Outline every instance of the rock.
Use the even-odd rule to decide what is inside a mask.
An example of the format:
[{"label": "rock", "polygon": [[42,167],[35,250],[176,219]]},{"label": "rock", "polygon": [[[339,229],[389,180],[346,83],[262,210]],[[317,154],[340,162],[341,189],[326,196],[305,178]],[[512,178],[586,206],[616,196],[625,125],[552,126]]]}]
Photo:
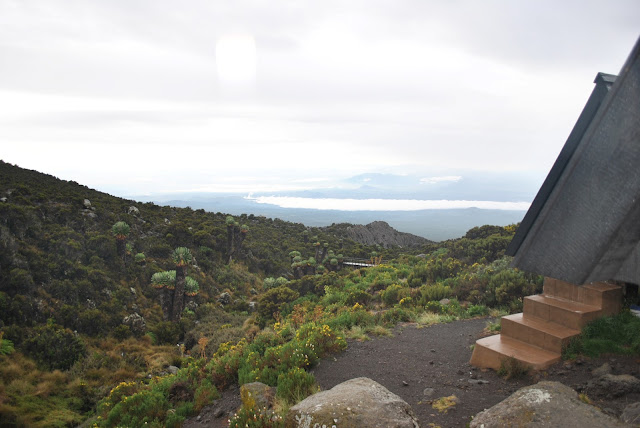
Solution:
[{"label": "rock", "polygon": [[438,302],[443,306],[446,306],[450,304],[450,299],[446,298],[442,299]]},{"label": "rock", "polygon": [[610,364],[605,362],[603,365],[598,368],[593,370],[592,373],[594,376],[599,377],[607,374],[611,374],[612,373],[612,369],[610,365],[608,365]]},{"label": "rock", "polygon": [[129,326],[132,333],[137,336],[143,335],[146,331],[146,323],[145,318],[137,313],[134,313],[129,315],[123,319],[122,323]]},{"label": "rock", "polygon": [[8,201],[7,197],[1,197],[0,200],[0,202],[4,202],[3,203]]},{"label": "rock", "polygon": [[635,425],[640,425],[640,402],[636,402],[626,406],[622,413],[620,417],[621,420],[627,423]]},{"label": "rock", "polygon": [[136,216],[138,216],[140,213],[139,209],[135,206],[130,206],[128,209],[128,214]]},{"label": "rock", "polygon": [[167,370],[168,372],[173,375],[177,374],[177,373],[179,369],[178,367],[171,365],[167,367]]},{"label": "rock", "polygon": [[484,380],[480,379],[470,379],[469,378],[468,383],[473,384],[479,384],[477,385],[484,384],[489,384],[489,381]]},{"label": "rock", "polygon": [[558,382],[544,381],[531,386],[521,388],[509,397],[491,408],[477,414],[470,423],[469,428],[496,428],[508,426],[513,427],[531,428],[536,427],[542,428],[553,427],[600,427],[605,428],[626,426],[618,420],[602,413],[593,406],[586,404],[579,400],[577,393],[572,389]]},{"label": "rock", "polygon": [[269,386],[260,382],[254,382],[245,384],[240,387],[240,396],[245,408],[250,408],[256,406],[259,408],[272,408],[275,400],[275,388]]},{"label": "rock", "polygon": [[423,391],[423,396],[426,398],[432,397],[435,393],[435,390],[436,389],[428,387],[430,388],[425,388]]},{"label": "rock", "polygon": [[585,389],[588,395],[596,397],[615,398],[635,392],[640,392],[640,380],[634,376],[628,375],[620,375],[606,374],[594,379],[590,380],[587,384]]},{"label": "rock", "polygon": [[94,212],[90,210],[82,210],[82,215],[86,217],[93,218],[97,218],[97,214]]},{"label": "rock", "polygon": [[168,218],[164,218],[164,221],[166,225],[171,224],[170,220]]},{"label": "rock", "polygon": [[419,428],[418,421],[409,405],[399,397],[371,379],[361,377],[344,382],[327,391],[317,393],[307,398],[289,409],[285,421],[285,427],[290,428],[298,427],[303,428],[327,426],[384,428]]},{"label": "rock", "polygon": [[83,205],[85,209],[91,209],[91,204],[90,200],[86,199],[83,200]]},{"label": "rock", "polygon": [[231,297],[229,293],[228,292],[224,292],[222,293],[221,293],[217,300],[217,301],[223,305],[226,305],[230,303],[231,299]]}]

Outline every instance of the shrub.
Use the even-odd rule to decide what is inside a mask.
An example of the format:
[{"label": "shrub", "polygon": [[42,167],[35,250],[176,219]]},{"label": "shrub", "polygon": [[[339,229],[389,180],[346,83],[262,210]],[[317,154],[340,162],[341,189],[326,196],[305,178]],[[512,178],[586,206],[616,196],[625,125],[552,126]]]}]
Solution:
[{"label": "shrub", "polygon": [[166,344],[173,345],[177,344],[181,340],[183,336],[183,332],[181,324],[168,321],[164,321],[158,323],[152,330],[153,336],[155,339],[157,344]]},{"label": "shrub", "polygon": [[291,404],[297,403],[315,392],[315,379],[313,375],[308,373],[304,370],[298,367],[291,369],[285,373],[281,373],[278,377],[277,384],[277,391],[276,395],[280,398]]},{"label": "shrub", "polygon": [[354,305],[354,304],[358,303],[362,305],[366,305],[370,301],[372,296],[364,290],[356,289],[354,290],[350,290],[346,300],[346,304],[350,306]]},{"label": "shrub", "polygon": [[79,359],[87,352],[84,344],[80,338],[70,330],[62,328],[49,321],[47,325],[36,328],[33,336],[26,340],[23,344],[24,351],[42,365],[50,370],[58,369],[63,370],[67,370]]},{"label": "shrub", "polygon": [[194,394],[194,411],[198,412],[205,406],[209,404],[214,400],[220,397],[220,395],[215,387],[210,380],[206,378],[201,381]]},{"label": "shrub", "polygon": [[163,422],[169,407],[169,403],[161,392],[155,389],[141,391],[129,396],[123,397],[122,401],[118,402],[107,415],[106,422],[106,426],[125,426],[129,427],[148,426],[164,426]]},{"label": "shrub", "polygon": [[382,316],[382,320],[386,323],[391,324],[395,324],[399,322],[407,322],[411,321],[413,317],[412,313],[402,308],[398,307],[393,308],[388,310],[384,312]]},{"label": "shrub", "polygon": [[445,298],[450,297],[452,293],[450,287],[446,286],[441,283],[437,283],[432,285],[425,285],[421,286],[420,290],[421,294],[421,302],[425,303],[431,301],[439,301]]},{"label": "shrub", "polygon": [[425,309],[426,311],[438,314],[443,312],[443,308],[442,304],[439,303],[439,301],[428,301],[425,305]]},{"label": "shrub", "polygon": [[284,428],[284,423],[282,417],[264,408],[247,408],[243,407],[229,420],[229,428]]},{"label": "shrub", "polygon": [[127,325],[122,324],[118,326],[113,330],[113,335],[116,339],[121,340],[122,340],[126,339],[132,335],[130,328],[128,325]]},{"label": "shrub", "polygon": [[392,284],[381,292],[381,297],[384,303],[388,306],[392,306],[398,302],[400,298],[399,293],[402,288],[399,284]]},{"label": "shrub", "polygon": [[269,290],[258,299],[258,308],[257,312],[265,323],[273,318],[274,313],[279,312],[282,304],[296,300],[299,296],[299,293],[285,286],[279,286]]},{"label": "shrub", "polygon": [[[14,348],[13,344],[10,340],[4,339],[0,339],[0,355],[9,355],[14,352]],[[1,334],[0,337],[1,338]]]}]

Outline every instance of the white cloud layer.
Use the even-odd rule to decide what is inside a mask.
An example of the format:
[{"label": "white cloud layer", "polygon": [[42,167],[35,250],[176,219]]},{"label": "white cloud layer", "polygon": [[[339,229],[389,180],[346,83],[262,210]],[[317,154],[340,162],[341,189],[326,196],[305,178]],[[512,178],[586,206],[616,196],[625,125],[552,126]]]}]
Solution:
[{"label": "white cloud layer", "polygon": [[531,203],[525,202],[507,202],[485,201],[455,200],[418,200],[396,199],[347,199],[286,197],[272,196],[263,196],[253,197],[245,197],[258,203],[276,205],[283,208],[314,209],[325,210],[358,211],[410,211],[444,209],[458,209],[475,208],[497,210],[510,210],[527,211]]},{"label": "white cloud layer", "polygon": [[464,177],[460,176],[437,176],[433,177],[423,178],[420,181],[421,184],[435,184],[445,182],[456,182],[460,181]]}]

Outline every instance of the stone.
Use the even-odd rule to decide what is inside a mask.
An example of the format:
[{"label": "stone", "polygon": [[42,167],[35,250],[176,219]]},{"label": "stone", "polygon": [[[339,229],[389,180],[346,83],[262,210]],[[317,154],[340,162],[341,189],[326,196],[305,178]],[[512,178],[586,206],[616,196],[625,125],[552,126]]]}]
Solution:
[{"label": "stone", "polygon": [[176,366],[171,365],[169,366],[168,366],[167,370],[170,374],[174,375],[178,373],[179,368]]},{"label": "stone", "polygon": [[3,203],[8,201],[7,197],[1,197],[0,200],[0,202],[4,202]]},{"label": "stone", "polygon": [[143,335],[146,331],[146,322],[144,318],[136,312],[127,316],[123,319],[122,323],[129,326],[132,333],[137,336]]},{"label": "stone", "polygon": [[605,362],[603,365],[598,368],[593,370],[592,373],[594,376],[599,377],[607,374],[611,374],[612,373],[612,369],[609,363]]},{"label": "stone", "polygon": [[128,209],[128,214],[138,216],[140,213],[139,209],[135,206],[130,206]]},{"label": "stone", "polygon": [[326,391],[322,391],[311,396],[290,408],[285,419],[285,428],[333,427],[406,428],[419,428],[418,421],[409,405],[398,396],[392,393],[378,383],[368,378],[361,377],[346,381]]},{"label": "stone", "polygon": [[231,297],[229,293],[228,292],[224,292],[222,293],[221,293],[217,300],[217,301],[223,305],[226,305],[230,303],[231,299]]},{"label": "stone", "polygon": [[595,427],[608,428],[627,426],[618,420],[601,412],[596,408],[581,401],[574,390],[558,382],[543,381],[533,385],[519,389],[509,397],[496,405],[476,415],[470,423],[469,428],[500,428],[505,426],[527,428],[568,427]]},{"label": "stone", "polygon": [[423,390],[423,396],[426,398],[432,397],[435,393],[435,389],[433,388],[428,387]]},{"label": "stone", "polygon": [[245,408],[251,408],[255,406],[259,408],[272,408],[275,401],[275,388],[269,386],[260,382],[253,382],[245,384],[240,387],[240,393],[241,399]]},{"label": "stone", "polygon": [[90,200],[86,199],[83,200],[83,205],[85,209],[91,209],[91,204]]},{"label": "stone", "polygon": [[446,306],[450,304],[450,299],[446,298],[442,299],[438,302],[443,306]]},{"label": "stone", "polygon": [[640,425],[640,402],[636,402],[626,406],[622,413],[620,417],[621,420],[629,424]]},{"label": "stone", "polygon": [[627,374],[621,375],[606,374],[591,380],[587,384],[585,390],[588,395],[596,397],[613,398],[621,397],[630,393],[640,392],[640,380],[633,376]]}]

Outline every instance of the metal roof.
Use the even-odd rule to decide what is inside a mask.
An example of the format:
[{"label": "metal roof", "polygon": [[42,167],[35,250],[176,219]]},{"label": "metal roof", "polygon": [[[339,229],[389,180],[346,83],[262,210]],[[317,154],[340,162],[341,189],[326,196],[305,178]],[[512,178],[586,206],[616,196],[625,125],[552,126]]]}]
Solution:
[{"label": "metal roof", "polygon": [[513,265],[522,269],[578,284],[611,279],[640,283],[640,38],[617,77],[599,72],[594,81],[596,85],[556,161],[523,220],[507,251],[514,258]]}]

